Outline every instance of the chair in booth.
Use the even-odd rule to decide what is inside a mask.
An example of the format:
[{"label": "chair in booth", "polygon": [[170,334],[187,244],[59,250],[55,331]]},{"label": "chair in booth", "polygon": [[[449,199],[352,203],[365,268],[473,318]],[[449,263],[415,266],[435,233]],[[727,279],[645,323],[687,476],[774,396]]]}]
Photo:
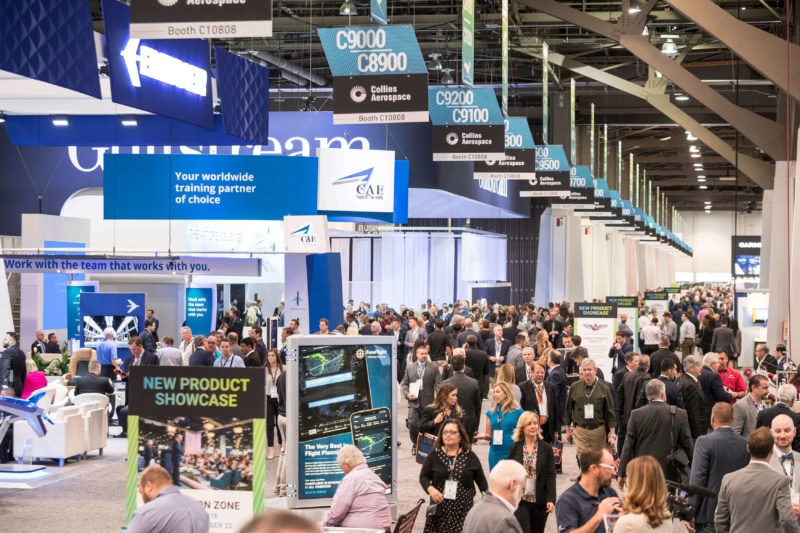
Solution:
[{"label": "chair in booth", "polygon": [[72,401],[73,405],[78,406],[85,404],[99,403],[104,410],[109,404],[109,400],[107,395],[98,393],[83,393],[85,394],[75,395]]},{"label": "chair in booth", "polygon": [[33,445],[30,454],[34,459],[55,459],[59,460],[59,466],[63,466],[65,460],[74,457],[79,461],[81,456],[85,451],[85,423],[79,407],[65,407],[55,411],[49,415],[53,424],[46,423],[47,433],[41,438],[36,435],[25,420],[21,420],[14,423],[13,440],[14,457],[19,459],[24,449],[24,444],[26,440],[30,439]]},{"label": "chair in booth", "polygon": [[230,484],[230,488],[235,490],[237,486],[238,486],[241,481],[241,477],[242,469],[238,468],[233,471],[233,472]]},{"label": "chair in booth", "polygon": [[221,490],[228,490],[230,485],[231,480],[233,471],[228,470],[223,473],[213,477],[209,479],[211,487]]},{"label": "chair in booth", "polygon": [[108,419],[106,406],[99,402],[92,404],[84,404],[79,408],[87,410],[82,414],[84,421],[84,443],[85,453],[96,450],[102,455],[108,439]]},{"label": "chair in booth", "polygon": [[96,360],[96,353],[94,349],[88,348],[82,348],[75,351],[70,358],[69,369],[70,374],[74,377],[81,376],[87,374],[89,361]]},{"label": "chair in booth", "polygon": [[51,406],[51,410],[59,409],[60,408],[66,406],[70,399],[69,400],[68,394],[69,390],[66,386],[59,383],[49,385],[55,388],[55,394],[54,394]]},{"label": "chair in booth", "polygon": [[52,385],[49,385],[33,391],[32,391],[28,397],[30,397],[43,391],[47,392],[37,401],[37,406],[43,409],[46,415],[49,412],[56,392],[56,387]]},{"label": "chair in booth", "polygon": [[425,499],[420,499],[412,509],[398,517],[395,527],[394,533],[411,533],[418,514],[421,507],[425,502]]}]

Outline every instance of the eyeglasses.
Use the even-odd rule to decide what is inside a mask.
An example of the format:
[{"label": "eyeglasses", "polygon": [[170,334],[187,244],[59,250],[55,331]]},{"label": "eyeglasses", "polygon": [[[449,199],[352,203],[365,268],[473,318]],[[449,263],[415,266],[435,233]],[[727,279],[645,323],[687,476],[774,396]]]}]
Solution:
[{"label": "eyeglasses", "polygon": [[599,463],[597,466],[608,469],[612,471],[617,471],[617,469],[614,465],[610,465]]},{"label": "eyeglasses", "polygon": [[459,435],[459,431],[443,431],[442,434],[445,435]]}]

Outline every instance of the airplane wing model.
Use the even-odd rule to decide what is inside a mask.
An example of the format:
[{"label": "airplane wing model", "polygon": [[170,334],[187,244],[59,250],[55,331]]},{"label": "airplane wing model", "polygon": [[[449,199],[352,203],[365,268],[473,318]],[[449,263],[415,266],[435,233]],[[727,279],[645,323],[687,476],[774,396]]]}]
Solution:
[{"label": "airplane wing model", "polygon": [[11,424],[16,421],[22,419],[26,420],[29,425],[37,436],[42,437],[46,434],[47,429],[43,421],[46,421],[52,425],[53,423],[44,413],[43,409],[37,405],[42,396],[46,394],[46,391],[42,391],[26,400],[22,399],[4,396],[0,396],[0,412],[5,414],[4,420],[0,426],[0,441],[4,438],[7,431]]}]

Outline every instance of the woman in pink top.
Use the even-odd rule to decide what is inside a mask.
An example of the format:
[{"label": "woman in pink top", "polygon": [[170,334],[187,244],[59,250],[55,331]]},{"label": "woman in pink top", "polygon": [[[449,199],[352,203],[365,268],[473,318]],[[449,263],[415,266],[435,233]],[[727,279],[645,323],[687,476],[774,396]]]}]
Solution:
[{"label": "woman in pink top", "polygon": [[345,445],[338,452],[337,461],[345,475],[335,493],[331,507],[322,524],[323,526],[334,527],[365,528],[390,530],[392,521],[390,510],[385,494],[387,488],[383,481],[366,465],[366,460],[363,454],[355,445]]}]

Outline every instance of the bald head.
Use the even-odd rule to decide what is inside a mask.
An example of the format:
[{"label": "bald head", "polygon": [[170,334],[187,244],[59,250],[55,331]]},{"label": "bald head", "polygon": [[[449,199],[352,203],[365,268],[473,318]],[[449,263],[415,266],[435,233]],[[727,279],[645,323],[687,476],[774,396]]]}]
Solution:
[{"label": "bald head", "polygon": [[796,429],[793,421],[787,414],[780,414],[774,418],[771,424],[770,430],[776,445],[782,452],[787,453],[791,450],[792,443],[796,433]]}]

